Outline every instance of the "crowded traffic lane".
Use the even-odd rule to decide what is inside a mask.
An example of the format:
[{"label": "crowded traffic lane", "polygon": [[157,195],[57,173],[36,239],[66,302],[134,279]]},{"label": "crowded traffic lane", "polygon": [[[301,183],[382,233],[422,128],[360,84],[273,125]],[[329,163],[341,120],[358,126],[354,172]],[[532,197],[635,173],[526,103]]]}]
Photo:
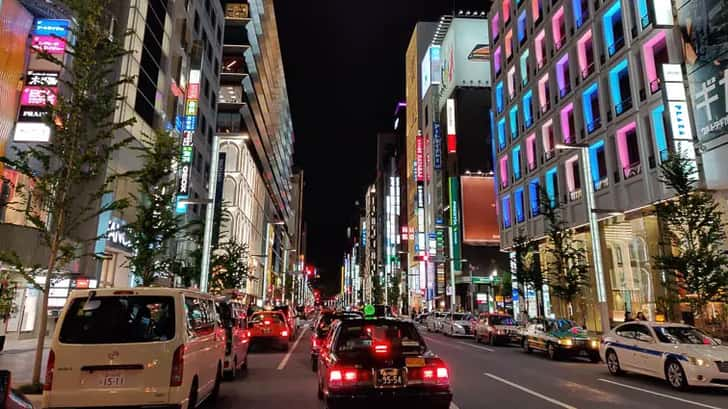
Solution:
[{"label": "crowded traffic lane", "polygon": [[603,363],[593,364],[581,359],[558,361],[550,361],[542,353],[525,354],[522,349],[514,346],[503,346],[493,347],[477,344],[470,338],[451,338],[438,334],[429,333],[421,329],[430,348],[441,356],[450,365],[452,386],[456,402],[460,408],[503,407],[514,404],[521,407],[556,408],[637,408],[643,409],[686,408],[728,408],[728,391],[712,389],[699,389],[683,393],[675,392],[662,381],[642,376],[629,374],[622,377],[611,377]]}]

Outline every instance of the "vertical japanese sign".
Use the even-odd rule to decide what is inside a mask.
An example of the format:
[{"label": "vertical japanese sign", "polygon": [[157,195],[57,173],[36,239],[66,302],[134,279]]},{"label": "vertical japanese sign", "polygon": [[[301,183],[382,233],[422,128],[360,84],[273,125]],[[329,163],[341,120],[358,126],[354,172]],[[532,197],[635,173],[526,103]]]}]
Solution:
[{"label": "vertical japanese sign", "polygon": [[440,170],[442,167],[442,142],[441,127],[439,122],[433,122],[433,166],[435,170]]},{"label": "vertical japanese sign", "polygon": [[451,177],[447,180],[449,181],[450,209],[450,248],[451,268],[455,271],[461,271],[461,264],[460,262],[461,256],[460,229],[459,218],[460,220],[459,189],[458,177]]},{"label": "vertical japanese sign", "polygon": [[449,98],[446,103],[447,130],[447,145],[448,153],[455,153],[457,149],[457,145],[455,111],[455,102],[453,98]]},{"label": "vertical japanese sign", "polygon": [[424,168],[425,164],[424,153],[424,142],[423,137],[421,131],[419,131],[416,140],[416,178],[417,182],[424,182]]},{"label": "vertical japanese sign", "polygon": [[[55,105],[57,101],[60,66],[32,57],[29,64],[29,69],[26,73],[22,90],[18,115],[13,138],[15,142],[34,142],[38,143],[49,142],[51,135],[51,127],[46,123],[47,105]],[[49,53],[62,60],[65,53],[70,24],[70,20],[50,19],[36,19],[31,33],[31,53],[36,54],[40,51]]]},{"label": "vertical japanese sign", "polygon": [[[194,144],[193,142],[194,134],[197,128],[197,115],[199,108],[200,80],[201,74],[199,69],[191,69],[189,79],[186,91],[186,96],[183,115],[177,119],[177,125],[182,135],[181,151],[179,163],[178,182],[178,187],[177,192],[178,200],[189,196],[189,187],[191,168],[193,161]],[[183,206],[177,206],[177,212],[184,213],[187,209]]]}]

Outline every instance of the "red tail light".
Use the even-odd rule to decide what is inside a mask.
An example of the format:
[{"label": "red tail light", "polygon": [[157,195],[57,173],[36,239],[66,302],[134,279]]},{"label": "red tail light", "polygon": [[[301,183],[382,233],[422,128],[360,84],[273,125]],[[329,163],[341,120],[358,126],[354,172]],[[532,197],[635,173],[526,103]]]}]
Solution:
[{"label": "red tail light", "polygon": [[289,334],[287,330],[283,330],[282,332],[281,330],[280,336],[283,337],[288,337]]},{"label": "red tail light", "polygon": [[436,375],[438,382],[443,382],[441,381],[448,382],[449,380],[449,374],[447,368],[443,367],[438,367],[436,370]]},{"label": "red tail light", "polygon": [[356,382],[357,380],[357,374],[356,370],[348,370],[344,372],[344,381],[347,382]]},{"label": "red tail light", "polygon": [[389,349],[388,345],[386,344],[375,344],[374,346],[374,350],[376,354],[384,354],[388,353]]},{"label": "red tail light", "polygon": [[185,350],[185,345],[180,345],[174,352],[171,372],[170,379],[170,387],[176,387],[181,386],[183,381],[184,354]]},{"label": "red tail light", "polygon": [[439,366],[435,367],[425,367],[418,370],[414,367],[410,372],[409,379],[416,380],[420,380],[424,383],[437,384],[441,385],[445,385],[449,384],[449,373],[447,368],[443,366]]},{"label": "red tail light", "polygon": [[267,320],[265,322],[264,320],[264,325],[270,325],[271,323],[271,321]]},{"label": "red tail light", "polygon": [[329,374],[329,384],[339,384],[342,382],[343,376],[341,371],[339,370],[331,370]]},{"label": "red tail light", "polygon": [[44,391],[48,391],[52,390],[54,370],[55,364],[55,354],[53,350],[50,350],[48,355],[45,380],[44,387]]},{"label": "red tail light", "polygon": [[316,336],[314,335],[312,338],[312,346],[315,348],[319,347],[318,346],[318,340]]},{"label": "red tail light", "polygon": [[252,336],[252,332],[248,330],[247,333],[247,337],[251,337]]},{"label": "red tail light", "polygon": [[360,380],[367,381],[369,377],[367,375],[366,371],[361,371],[360,373],[357,369],[351,368],[340,368],[336,369],[332,369],[329,373],[329,387],[339,387],[343,386],[356,384]]}]

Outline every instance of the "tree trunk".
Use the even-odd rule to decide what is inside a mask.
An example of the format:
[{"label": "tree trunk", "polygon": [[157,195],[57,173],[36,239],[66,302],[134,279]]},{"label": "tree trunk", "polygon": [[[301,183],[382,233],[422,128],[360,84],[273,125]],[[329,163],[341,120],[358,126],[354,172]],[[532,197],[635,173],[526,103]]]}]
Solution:
[{"label": "tree trunk", "polygon": [[42,366],[44,344],[45,342],[47,322],[48,312],[49,293],[51,286],[51,282],[52,274],[55,269],[57,254],[56,256],[58,245],[54,240],[49,256],[48,267],[46,274],[46,279],[42,293],[42,303],[40,311],[40,319],[38,331],[38,336],[36,346],[34,366],[33,369],[32,384],[36,384],[40,383],[40,378]]}]

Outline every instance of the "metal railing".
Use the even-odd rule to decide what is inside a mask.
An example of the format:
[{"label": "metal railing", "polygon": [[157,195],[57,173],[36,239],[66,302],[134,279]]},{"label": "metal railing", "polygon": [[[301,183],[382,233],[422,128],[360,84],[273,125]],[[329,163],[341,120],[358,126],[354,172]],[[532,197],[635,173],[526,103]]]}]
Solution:
[{"label": "metal railing", "polygon": [[615,105],[615,112],[617,116],[619,116],[630,109],[632,106],[632,98],[630,97],[626,97],[628,98],[623,99],[620,103]]},{"label": "metal railing", "polygon": [[642,172],[642,164],[639,162],[637,162],[622,168],[624,180],[626,180],[641,174]]}]

